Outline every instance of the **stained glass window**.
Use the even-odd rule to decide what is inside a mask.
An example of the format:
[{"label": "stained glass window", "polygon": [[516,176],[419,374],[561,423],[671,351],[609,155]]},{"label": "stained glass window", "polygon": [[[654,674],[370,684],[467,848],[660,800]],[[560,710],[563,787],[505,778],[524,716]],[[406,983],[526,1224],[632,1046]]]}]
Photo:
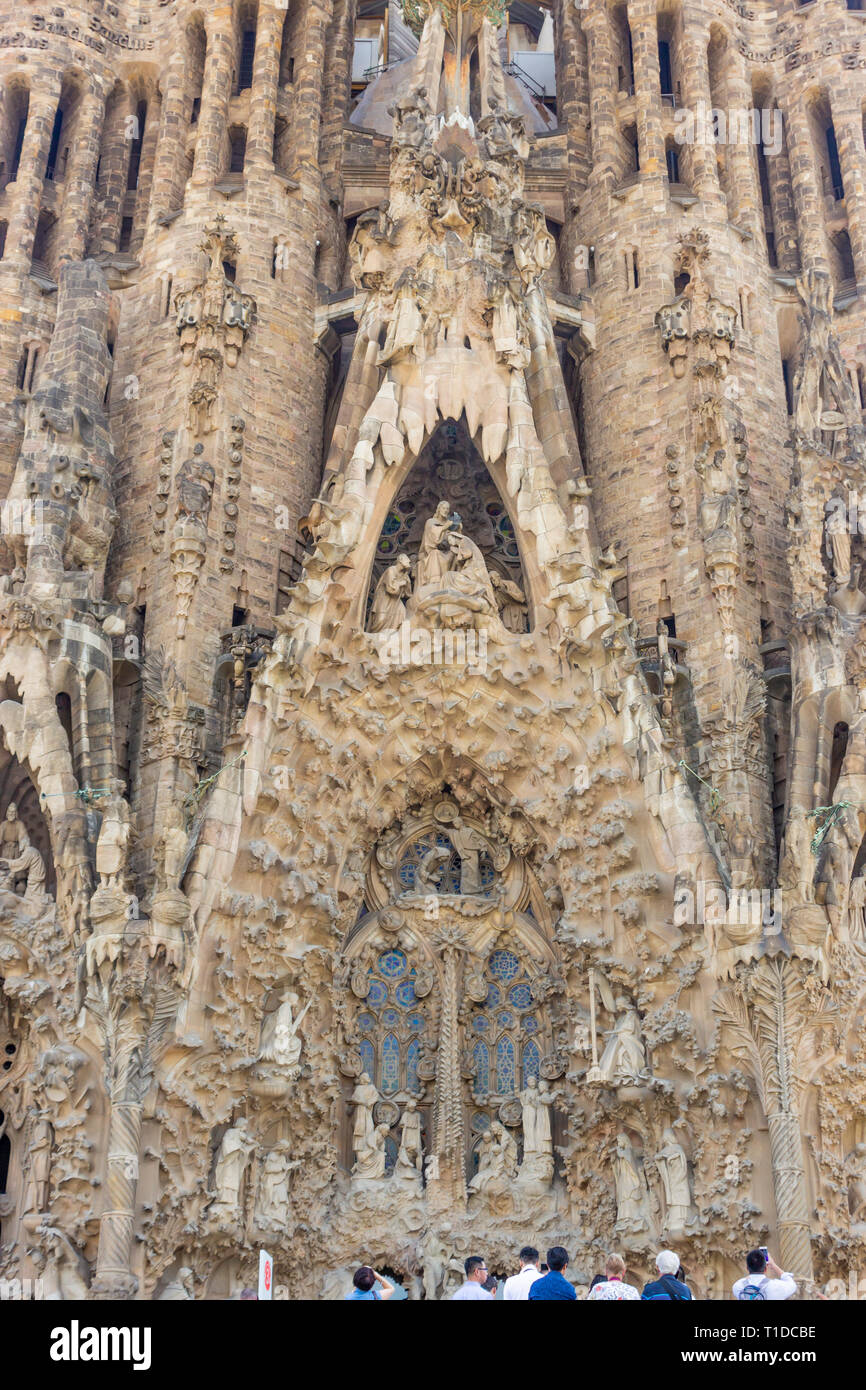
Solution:
[{"label": "stained glass window", "polygon": [[400,951],[394,950],[381,954],[378,961],[378,967],[381,973],[387,978],[394,978],[404,973],[407,965],[407,959],[404,953]]},{"label": "stained glass window", "polygon": [[392,1034],[387,1034],[383,1042],[382,1051],[382,1063],[381,1086],[383,1093],[393,1092],[400,1089],[400,1048],[397,1038]]},{"label": "stained glass window", "polygon": [[503,983],[507,983],[514,978],[519,969],[519,960],[514,953],[503,950],[493,951],[489,959],[488,967],[490,975]]},{"label": "stained glass window", "polygon": [[510,1095],[515,1091],[514,1046],[510,1038],[505,1037],[500,1038],[496,1046],[496,1090],[499,1095]]},{"label": "stained glass window", "polygon": [[489,1089],[489,1053],[485,1042],[478,1041],[475,1045],[473,1052],[474,1072],[476,1090],[481,1094],[486,1094]]},{"label": "stained glass window", "polygon": [[411,1091],[418,1091],[418,1067],[421,1051],[420,1040],[416,1037],[411,1040],[407,1048],[406,1082],[407,1088]]},{"label": "stained glass window", "polygon": [[375,1078],[376,1073],[375,1060],[375,1054],[373,1044],[367,1037],[360,1041],[359,1050],[363,1069],[371,1079]]},{"label": "stained glass window", "polygon": [[485,1003],[472,1005],[467,1022],[472,1048],[475,1097],[490,1095],[490,1104],[498,1103],[501,1098],[515,1095],[525,1084],[528,1076],[540,1077],[540,1065],[546,1049],[542,1036],[543,1023],[537,1012],[539,1005],[533,994],[529,976],[520,956],[514,951],[500,949],[492,952],[484,966],[488,987]]},{"label": "stained glass window", "polygon": [[[415,889],[417,867],[433,847],[445,848],[449,853],[448,860],[437,866],[434,876],[438,893],[456,895],[460,893],[461,866],[460,858],[444,832],[432,832],[411,843],[404,852],[398,872],[399,883],[409,892]],[[488,895],[492,892],[495,876],[492,862],[487,851],[481,851],[479,857],[479,871],[482,893]]]},{"label": "stained glass window", "polygon": [[522,1063],[522,1085],[526,1087],[529,1077],[533,1077],[538,1081],[540,1074],[540,1056],[538,1047],[534,1041],[529,1041],[523,1046]]},{"label": "stained glass window", "polygon": [[363,1067],[382,1094],[393,1094],[405,1089],[417,1093],[419,1089],[418,1067],[421,1059],[421,1036],[426,1026],[424,1006],[415,996],[413,981],[416,970],[410,968],[406,953],[395,948],[382,952],[368,973],[368,993],[356,1019],[357,1032],[361,1035],[358,1045]]}]

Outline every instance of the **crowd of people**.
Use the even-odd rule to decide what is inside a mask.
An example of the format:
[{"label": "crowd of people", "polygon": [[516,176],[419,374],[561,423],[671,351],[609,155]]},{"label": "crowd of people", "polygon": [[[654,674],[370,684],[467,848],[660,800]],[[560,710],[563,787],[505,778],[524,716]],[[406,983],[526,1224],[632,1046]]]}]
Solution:
[{"label": "crowd of people", "polygon": [[[587,1301],[689,1301],[694,1298],[677,1254],[670,1250],[661,1250],[656,1257],[657,1277],[640,1289],[625,1280],[626,1264],[620,1253],[610,1253],[606,1259],[603,1273],[596,1274],[584,1296]],[[560,1245],[550,1248],[543,1263],[537,1249],[527,1244],[519,1252],[520,1271],[502,1281],[501,1299],[505,1301],[575,1301],[578,1297],[575,1285],[565,1276],[570,1261],[566,1249]],[[746,1274],[734,1283],[731,1297],[739,1301],[784,1301],[797,1292],[797,1281],[776,1264],[766,1247],[749,1251],[746,1257]],[[464,1261],[465,1279],[449,1301],[486,1301],[498,1298],[500,1279],[490,1272],[482,1255],[472,1255]],[[369,1266],[361,1266],[355,1273],[348,1300],[385,1301],[395,1295],[395,1284]]]}]

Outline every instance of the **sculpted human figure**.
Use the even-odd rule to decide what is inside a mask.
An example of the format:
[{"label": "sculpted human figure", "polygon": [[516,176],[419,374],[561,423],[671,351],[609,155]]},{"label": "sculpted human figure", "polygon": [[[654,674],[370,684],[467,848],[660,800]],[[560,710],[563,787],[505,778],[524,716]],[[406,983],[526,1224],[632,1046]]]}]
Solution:
[{"label": "sculpted human figure", "polygon": [[358,1153],[370,1148],[374,1129],[373,1108],[380,1099],[379,1094],[366,1072],[361,1072],[350,1102],[354,1107],[353,1150],[357,1158]]},{"label": "sculpted human figure", "polygon": [[246,1120],[240,1119],[234,1127],[230,1127],[224,1135],[220,1147],[214,1175],[215,1197],[211,1209],[223,1208],[232,1215],[238,1215],[239,1211],[243,1181],[254,1146]]},{"label": "sculpted human figure", "polygon": [[352,1170],[353,1175],[357,1177],[379,1179],[385,1177],[386,1161],[385,1141],[389,1133],[389,1125],[384,1122],[373,1127],[365,1144],[356,1150],[356,1160]]},{"label": "sculpted human figure", "polygon": [[309,1001],[296,1020],[293,1016],[293,1010],[299,1002],[299,996],[291,991],[274,1012],[266,1016],[262,1029],[262,1038],[258,1061],[271,1061],[282,1067],[295,1067],[300,1059],[303,1043],[298,1034],[299,1027],[312,1001]]},{"label": "sculpted human figure", "polygon": [[[26,881],[24,896],[25,900],[41,897],[44,891],[46,873],[43,857],[31,843],[25,827],[18,818],[16,803],[10,803],[5,820],[0,828],[0,847],[4,852],[4,856],[0,861],[0,886],[12,892],[16,880],[25,877]],[[14,852],[13,857],[4,857]]]},{"label": "sculpted human figure", "polygon": [[23,1205],[23,1212],[45,1212],[48,1208],[48,1201],[54,1132],[51,1124],[45,1114],[37,1113],[28,1126],[26,1162],[27,1176]]},{"label": "sculpted human figure", "polygon": [[851,574],[851,534],[849,526],[848,510],[843,497],[834,494],[828,502],[824,512],[824,538],[825,548],[837,586],[843,588],[847,585]]},{"label": "sculpted human figure", "polygon": [[194,1299],[194,1278],[193,1271],[187,1266],[183,1266],[178,1271],[175,1277],[166,1284],[158,1297],[158,1301],[188,1301]]},{"label": "sculpted human figure", "polygon": [[644,1230],[647,1225],[645,1206],[645,1184],[631,1145],[626,1134],[620,1133],[617,1138],[613,1165],[617,1202],[617,1229],[624,1232]]},{"label": "sculpted human figure", "polygon": [[420,1173],[423,1165],[423,1154],[421,1132],[421,1116],[415,1101],[411,1099],[406,1104],[403,1112],[397,1165],[400,1170],[410,1169]]},{"label": "sculpted human figure", "polygon": [[193,455],[182,463],[177,473],[176,514],[177,520],[193,520],[207,525],[215,479],[215,473],[213,467],[201,457],[203,446],[198,443],[194,448]]},{"label": "sculpted human figure", "polygon": [[446,586],[455,590],[492,614],[498,616],[498,607],[491,579],[481,551],[474,541],[463,533],[458,522],[447,536],[447,544],[452,556]]},{"label": "sculpted human figure", "polygon": [[857,1142],[850,1160],[851,1176],[849,1180],[848,1195],[849,1210],[852,1225],[866,1222],[866,1142]]},{"label": "sculpted human figure", "polygon": [[436,1299],[445,1271],[446,1266],[444,1249],[435,1231],[431,1227],[426,1233],[419,1247],[419,1253],[422,1263],[422,1275],[425,1299],[432,1301]]},{"label": "sculpted human figure", "polygon": [[519,1094],[522,1111],[523,1138],[524,1142],[522,1168],[527,1167],[527,1160],[549,1160],[552,1168],[553,1152],[551,1130],[551,1109],[554,1099],[546,1081],[539,1083],[535,1076],[530,1076],[525,1087]]},{"label": "sculpted human figure", "polygon": [[412,594],[411,563],[407,554],[399,554],[395,563],[387,568],[379,579],[374,595],[369,622],[369,632],[376,633],[395,630],[400,627],[406,616],[405,600]]},{"label": "sculpted human figure", "polygon": [[460,859],[460,895],[478,895],[482,890],[480,866],[480,853],[488,848],[488,843],[485,837],[464,822],[458,813],[447,827],[447,834]]},{"label": "sculpted human figure", "polygon": [[525,594],[519,586],[496,570],[490,570],[490,580],[495,592],[503,625],[509,632],[522,633],[526,631],[526,616],[527,610]]},{"label": "sculpted human figure", "polygon": [[290,1143],[286,1140],[280,1140],[267,1152],[261,1169],[256,1210],[256,1218],[259,1225],[265,1228],[281,1229],[285,1224],[289,1201],[289,1172],[301,1165],[301,1160],[289,1161]]},{"label": "sculpted human figure", "polygon": [[615,1025],[608,1038],[599,1066],[602,1079],[617,1084],[626,1084],[645,1079],[647,1075],[647,1063],[638,1014],[626,996],[619,996],[615,1002],[618,1016]]},{"label": "sculpted human figure", "polygon": [[188,835],[183,826],[183,817],[181,808],[178,802],[172,801],[168,808],[162,833],[156,862],[157,886],[159,890],[177,889],[188,847]]},{"label": "sculpted human figure", "polygon": [[108,796],[101,800],[102,822],[96,847],[96,865],[101,887],[109,889],[122,889],[131,832],[129,805],[123,795],[124,785],[120,779],[111,779]]},{"label": "sculpted human figure", "polygon": [[692,1201],[687,1158],[671,1127],[667,1127],[663,1133],[663,1144],[655,1159],[662,1182],[667,1210],[666,1226],[669,1231],[677,1231],[684,1228],[689,1217]]},{"label": "sculpted human figure", "polygon": [[421,589],[442,579],[450,567],[452,556],[444,543],[446,537],[452,528],[451,505],[446,501],[440,501],[433,514],[424,525],[421,544],[419,548],[417,566],[417,589]]}]

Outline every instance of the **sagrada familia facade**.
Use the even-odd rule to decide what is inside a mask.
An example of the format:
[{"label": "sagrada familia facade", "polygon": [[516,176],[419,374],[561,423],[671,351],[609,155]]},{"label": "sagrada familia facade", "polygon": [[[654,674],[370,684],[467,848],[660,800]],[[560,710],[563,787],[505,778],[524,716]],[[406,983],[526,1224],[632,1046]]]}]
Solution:
[{"label": "sagrada familia facade", "polygon": [[497,0],[24,0],[0,23],[0,734],[0,1278],[38,1280],[52,1299],[227,1299],[255,1282],[260,1249],[271,1252],[283,1297],[341,1297],[358,1262],[391,1272],[415,1300],[448,1297],[470,1253],[507,1272],[521,1244],[565,1244],[581,1283],[617,1248],[640,1283],[661,1243],[679,1251],[698,1297],[725,1298],[749,1248],[766,1244],[807,1296],[866,1263],[866,550],[860,518],[866,502],[866,14],[858,0],[553,0],[552,6]]}]

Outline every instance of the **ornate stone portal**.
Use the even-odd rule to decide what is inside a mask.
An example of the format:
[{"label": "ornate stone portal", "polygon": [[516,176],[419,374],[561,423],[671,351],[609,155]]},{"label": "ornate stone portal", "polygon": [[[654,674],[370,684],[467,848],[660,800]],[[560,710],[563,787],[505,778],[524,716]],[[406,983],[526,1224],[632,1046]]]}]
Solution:
[{"label": "ornate stone portal", "polygon": [[[116,455],[105,411],[118,311],[95,261],[71,261],[59,272],[55,327],[38,376],[21,389],[22,429],[9,494],[23,525],[7,529],[0,606],[0,1026],[4,1160],[2,1276],[42,1274],[58,1298],[228,1297],[250,1282],[263,1243],[289,1296],[342,1297],[348,1269],[363,1259],[396,1272],[413,1297],[447,1297],[472,1249],[504,1271],[523,1242],[564,1242],[585,1281],[614,1244],[645,1274],[660,1240],[682,1248],[700,1297],[724,1297],[748,1247],[767,1243],[806,1288],[856,1266],[866,1250],[862,1002],[866,949],[864,546],[848,520],[864,477],[863,424],[839,344],[827,271],[808,263],[797,283],[804,319],[791,399],[794,466],[788,503],[791,666],[761,666],[785,645],[762,631],[746,419],[761,427],[736,388],[745,321],[715,288],[725,270],[715,237],[697,226],[667,246],[668,302],[640,305],[660,395],[688,426],[658,463],[680,554],[641,634],[626,602],[631,571],[602,524],[604,458],[584,477],[574,418],[585,414],[570,363],[587,379],[610,326],[568,290],[567,234],[525,192],[543,178],[502,59],[496,4],[407,5],[420,45],[394,86],[387,187],[359,208],[346,255],[354,283],[308,304],[301,335],[280,267],[206,206],[214,111],[201,114],[181,287],[135,289],[172,376],[155,440],[145,566],[134,566],[118,511],[139,506],[124,464],[138,429],[115,398]],[[292,356],[317,314],[311,378],[331,361],[335,403],[323,471],[308,485],[294,456],[321,427],[297,429]],[[288,546],[278,487],[310,501],[297,552],[279,551],[280,608],[270,628],[253,621],[267,565],[240,563],[256,526]],[[705,585],[707,655],[687,668],[673,610],[676,586]],[[270,438],[237,412],[274,371],[283,394]],[[278,192],[301,222],[316,201],[309,148]],[[259,196],[267,99],[251,116],[250,198]],[[311,121],[308,78],[297,85],[297,144]],[[336,355],[334,324],[348,321],[352,350]],[[280,323],[281,354],[258,349]]]}]

